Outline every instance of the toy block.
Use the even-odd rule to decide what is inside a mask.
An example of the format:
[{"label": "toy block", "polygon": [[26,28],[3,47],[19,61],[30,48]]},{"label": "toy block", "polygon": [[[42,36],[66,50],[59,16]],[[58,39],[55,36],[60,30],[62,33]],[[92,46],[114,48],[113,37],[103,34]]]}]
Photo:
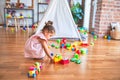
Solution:
[{"label": "toy block", "polygon": [[79,54],[80,54],[80,50],[76,50],[76,53]]},{"label": "toy block", "polygon": [[74,58],[79,59],[79,55],[78,54],[74,54]]},{"label": "toy block", "polygon": [[81,63],[81,59],[80,61],[79,59],[75,61],[76,64],[80,64]]},{"label": "toy block", "polygon": [[81,43],[81,46],[85,47],[89,46],[88,43]]},{"label": "toy block", "polygon": [[75,62],[77,59],[73,57],[73,58],[70,59],[71,62]]},{"label": "toy block", "polygon": [[57,53],[54,57],[54,62],[57,63],[62,60],[62,56],[58,54]]},{"label": "toy block", "polygon": [[54,58],[54,63],[58,63],[60,60],[58,58]]},{"label": "toy block", "polygon": [[85,55],[88,54],[88,49],[86,48],[81,48],[80,52],[81,50],[81,54]]},{"label": "toy block", "polygon": [[55,44],[51,44],[51,47],[55,47]]},{"label": "toy block", "polygon": [[67,64],[69,63],[69,59],[62,59],[60,62],[60,64],[64,64],[62,65]]}]

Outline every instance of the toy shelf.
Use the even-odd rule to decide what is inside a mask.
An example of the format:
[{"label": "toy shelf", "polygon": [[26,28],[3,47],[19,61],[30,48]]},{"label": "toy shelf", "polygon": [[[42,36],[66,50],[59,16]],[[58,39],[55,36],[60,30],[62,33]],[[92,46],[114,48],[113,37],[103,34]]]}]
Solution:
[{"label": "toy shelf", "polygon": [[6,1],[5,5],[6,5],[4,9],[4,23],[5,25],[3,26],[7,27],[10,25],[8,24],[13,24],[13,25],[17,23],[19,23],[20,20],[24,21],[22,22],[26,21],[27,23],[31,23],[29,25],[35,24],[34,23],[34,0],[29,0],[29,2],[26,0],[27,1],[21,0],[4,0]]},{"label": "toy shelf", "polygon": [[[4,24],[5,28],[7,24],[8,26],[7,21],[7,20],[14,19],[31,19],[32,24],[30,25],[34,24],[34,9],[30,8],[4,8],[4,22],[5,26]],[[30,17],[24,16],[23,17],[23,18],[18,17],[20,16],[15,17],[17,16],[13,17],[9,17],[11,18],[6,17],[7,11],[10,11],[8,10],[13,10],[17,12],[19,12],[20,11],[25,13],[26,15],[26,13],[24,12],[29,11],[31,12],[28,14],[32,15]]]},{"label": "toy shelf", "polygon": [[13,10],[33,10],[33,8],[5,8],[3,9],[7,9],[10,10],[8,9]]},{"label": "toy shelf", "polygon": [[44,9],[44,11],[40,11],[40,9],[43,9],[43,6],[46,6],[47,8],[48,4],[50,3],[45,2],[47,3],[44,3],[38,2],[37,7],[37,17],[38,15],[37,20],[39,23],[40,19],[40,14],[41,16],[47,11],[45,10],[48,8]]},{"label": "toy shelf", "polygon": [[32,19],[34,17],[25,17],[23,18],[13,17],[11,18],[5,18],[8,19]]},{"label": "toy shelf", "polygon": [[43,5],[48,5],[48,3],[37,3]]}]

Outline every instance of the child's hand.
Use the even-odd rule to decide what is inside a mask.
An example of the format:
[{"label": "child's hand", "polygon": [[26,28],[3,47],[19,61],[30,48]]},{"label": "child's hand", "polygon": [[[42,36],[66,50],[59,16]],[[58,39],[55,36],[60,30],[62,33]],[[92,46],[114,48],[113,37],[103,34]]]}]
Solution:
[{"label": "child's hand", "polygon": [[50,63],[54,63],[54,60],[52,59],[50,59]]}]

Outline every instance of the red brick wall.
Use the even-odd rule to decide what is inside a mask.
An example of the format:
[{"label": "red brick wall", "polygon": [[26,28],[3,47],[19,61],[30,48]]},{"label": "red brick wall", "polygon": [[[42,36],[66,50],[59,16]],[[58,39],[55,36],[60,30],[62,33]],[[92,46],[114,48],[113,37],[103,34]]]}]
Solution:
[{"label": "red brick wall", "polygon": [[102,0],[98,0],[97,5],[97,9],[95,19],[95,27],[94,25],[95,29],[94,29],[96,34],[98,34],[100,26],[100,22],[101,12],[102,7],[101,9],[102,5]]},{"label": "red brick wall", "polygon": [[113,18],[114,16],[114,21],[116,21],[120,22],[120,0],[115,0],[114,5],[114,15]]},{"label": "red brick wall", "polygon": [[101,32],[105,34],[109,34],[110,28],[110,23],[113,22],[120,22],[120,0],[98,0],[97,7],[96,17],[95,24],[95,33],[99,35]]}]

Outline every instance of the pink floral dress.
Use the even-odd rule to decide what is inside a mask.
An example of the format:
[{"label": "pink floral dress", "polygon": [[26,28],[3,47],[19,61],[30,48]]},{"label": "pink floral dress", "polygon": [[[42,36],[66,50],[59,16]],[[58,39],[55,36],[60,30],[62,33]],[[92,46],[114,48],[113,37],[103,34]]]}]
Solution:
[{"label": "pink floral dress", "polygon": [[39,38],[44,39],[47,41],[47,40],[42,32],[41,33],[33,35],[26,41],[25,45],[25,49],[24,53],[26,58],[41,58],[45,57],[45,52],[41,44],[38,40],[37,37],[41,37]]}]

